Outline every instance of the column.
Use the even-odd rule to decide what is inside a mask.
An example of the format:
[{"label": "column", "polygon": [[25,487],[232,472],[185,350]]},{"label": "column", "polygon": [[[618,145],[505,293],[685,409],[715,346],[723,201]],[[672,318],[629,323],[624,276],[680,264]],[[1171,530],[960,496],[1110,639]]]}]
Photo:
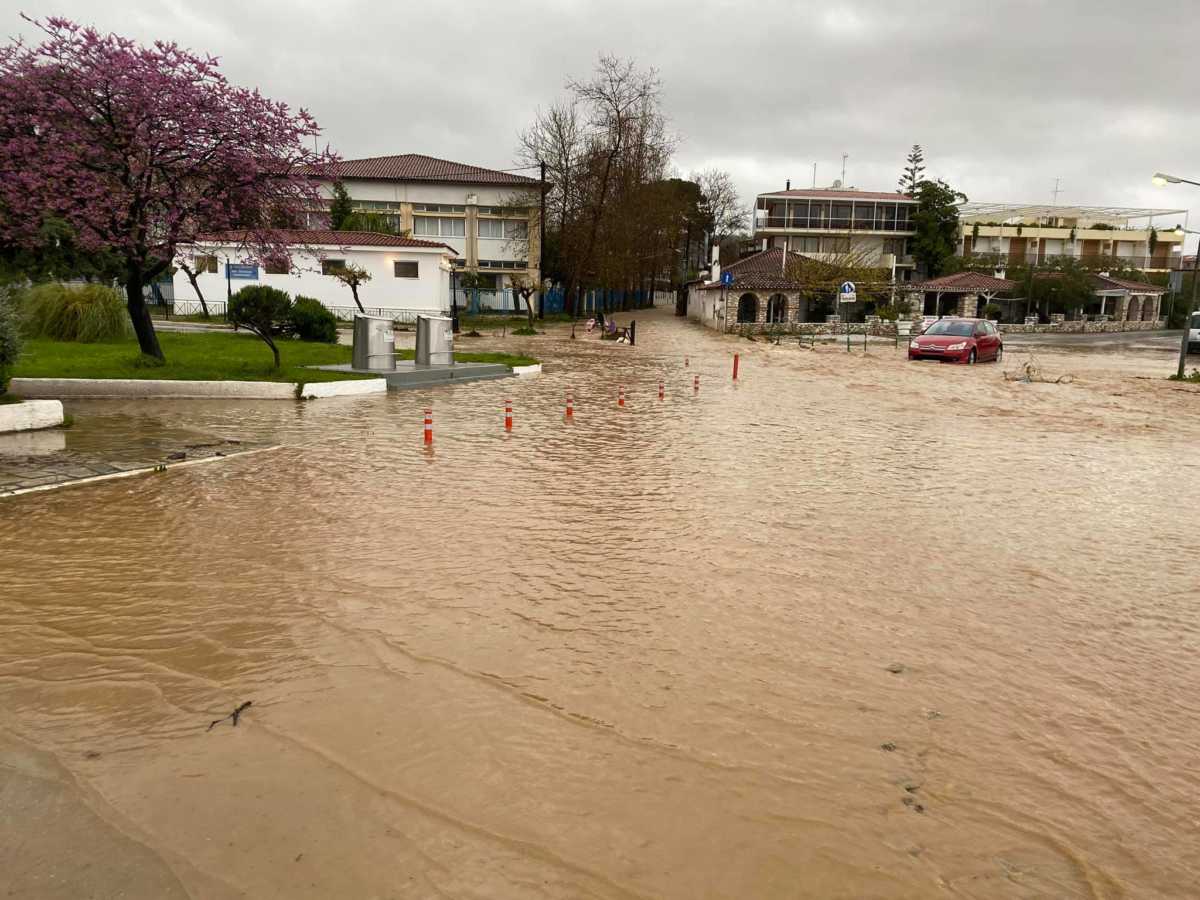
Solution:
[{"label": "column", "polygon": [[978,296],[975,294],[963,294],[959,301],[958,308],[958,316],[966,318],[973,318],[977,316],[978,312]]},{"label": "column", "polygon": [[468,269],[476,270],[478,266],[478,207],[476,195],[472,194],[467,196],[465,229],[466,263]]}]

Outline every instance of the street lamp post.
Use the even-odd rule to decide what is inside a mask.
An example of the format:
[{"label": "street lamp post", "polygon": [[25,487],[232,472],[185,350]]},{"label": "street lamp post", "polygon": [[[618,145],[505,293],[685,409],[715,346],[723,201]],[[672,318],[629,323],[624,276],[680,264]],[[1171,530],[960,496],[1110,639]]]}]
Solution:
[{"label": "street lamp post", "polygon": [[458,273],[457,268],[452,267],[451,271],[452,291],[452,334],[457,334],[460,330],[457,301],[457,285]]},{"label": "street lamp post", "polygon": [[[1200,246],[1198,246],[1194,261],[1191,301],[1185,307],[1181,345],[1177,373],[1180,380],[1185,376],[1191,318],[1196,310],[1197,287],[1200,280]],[[1200,186],[1199,182],[1159,172],[1153,176],[1152,181],[1156,186],[1160,186],[1183,183]],[[1174,230],[1177,235],[1190,234],[1200,234],[1200,232],[1186,229],[1181,226],[1176,226]]]}]

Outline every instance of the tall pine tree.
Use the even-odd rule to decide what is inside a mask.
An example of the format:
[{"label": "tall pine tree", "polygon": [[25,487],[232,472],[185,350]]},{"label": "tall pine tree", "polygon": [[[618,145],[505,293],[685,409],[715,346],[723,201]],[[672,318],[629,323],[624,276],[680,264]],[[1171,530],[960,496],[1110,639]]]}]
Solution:
[{"label": "tall pine tree", "polygon": [[899,181],[898,192],[916,197],[917,188],[923,179],[924,166],[923,161],[923,150],[919,144],[914,144],[906,159],[906,164]]},{"label": "tall pine tree", "polygon": [[333,186],[332,192],[333,196],[329,207],[330,227],[335,230],[344,230],[349,219],[353,216],[353,206],[351,198],[341,181],[336,181]]}]

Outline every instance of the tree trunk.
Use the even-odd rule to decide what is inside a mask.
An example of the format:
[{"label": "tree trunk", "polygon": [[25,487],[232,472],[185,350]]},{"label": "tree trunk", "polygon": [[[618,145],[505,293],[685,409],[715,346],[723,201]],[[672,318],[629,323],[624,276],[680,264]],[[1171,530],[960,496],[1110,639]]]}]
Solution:
[{"label": "tree trunk", "polygon": [[[357,289],[357,285],[351,284],[352,296],[360,312],[365,315],[365,311],[359,299]],[[278,367],[278,354],[276,351],[276,364]]]},{"label": "tree trunk", "polygon": [[280,353],[273,339],[272,339],[268,333],[264,338],[273,353],[274,367],[275,371],[279,369],[281,365]]},{"label": "tree trunk", "polygon": [[185,273],[195,292],[202,308],[202,314],[205,319],[209,318],[210,314],[205,299],[199,286],[196,274],[187,264],[181,264],[181,268]]},{"label": "tree trunk", "polygon": [[532,301],[533,293],[535,292],[530,291],[528,292],[522,291],[521,295],[525,302],[527,308],[528,322],[528,326],[530,329],[534,329],[535,319],[535,315]]},{"label": "tree trunk", "polygon": [[141,352],[145,355],[153,357],[161,361],[165,361],[165,357],[161,348],[143,296],[144,282],[142,269],[135,265],[130,265],[127,270],[126,286],[127,307]]}]

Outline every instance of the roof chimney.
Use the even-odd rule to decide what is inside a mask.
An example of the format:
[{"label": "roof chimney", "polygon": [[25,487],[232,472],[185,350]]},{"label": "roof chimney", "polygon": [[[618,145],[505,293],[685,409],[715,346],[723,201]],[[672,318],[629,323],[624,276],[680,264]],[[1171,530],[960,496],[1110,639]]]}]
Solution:
[{"label": "roof chimney", "polygon": [[786,187],[785,190],[790,190],[790,179],[787,179],[786,183]]}]

